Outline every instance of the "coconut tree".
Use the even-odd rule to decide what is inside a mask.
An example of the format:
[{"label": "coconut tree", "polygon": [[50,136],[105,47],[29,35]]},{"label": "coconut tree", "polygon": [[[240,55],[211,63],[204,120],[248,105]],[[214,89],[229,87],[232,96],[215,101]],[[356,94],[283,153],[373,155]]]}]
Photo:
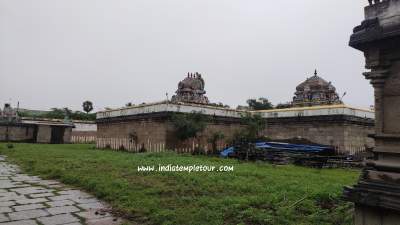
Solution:
[{"label": "coconut tree", "polygon": [[83,102],[83,106],[82,104],[83,109],[87,114],[93,110],[93,103],[90,101],[87,101]]}]

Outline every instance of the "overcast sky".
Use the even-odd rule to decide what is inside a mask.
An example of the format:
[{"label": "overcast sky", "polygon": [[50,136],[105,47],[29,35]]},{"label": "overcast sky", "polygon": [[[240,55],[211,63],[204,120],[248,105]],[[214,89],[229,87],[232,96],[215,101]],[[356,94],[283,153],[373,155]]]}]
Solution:
[{"label": "overcast sky", "polygon": [[245,103],[246,99],[254,97],[268,97],[274,104],[291,101],[296,85],[313,75],[315,67],[319,72],[319,76],[333,83],[340,95],[347,91],[344,101],[349,105],[360,107],[368,107],[373,104],[373,91],[369,83],[362,75],[365,66],[362,53],[347,46],[353,27],[359,24],[363,18],[363,8],[368,2],[363,0],[294,0],[276,1],[254,0],[22,0],[0,0],[0,105],[10,100],[14,104],[19,101],[22,108],[45,109],[56,107],[68,107],[79,110],[84,100],[94,101],[96,111],[108,107],[120,107],[129,102],[138,103],[164,100],[166,91],[171,95],[176,91],[178,82],[184,78],[188,72],[200,72],[205,79],[207,95],[212,102],[221,102],[234,106]]}]

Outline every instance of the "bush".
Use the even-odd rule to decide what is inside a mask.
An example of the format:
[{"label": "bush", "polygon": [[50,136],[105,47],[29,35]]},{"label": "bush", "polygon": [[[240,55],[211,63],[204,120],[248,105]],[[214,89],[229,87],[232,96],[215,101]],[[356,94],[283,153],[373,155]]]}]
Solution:
[{"label": "bush", "polygon": [[193,112],[188,114],[176,113],[172,114],[172,115],[171,119],[174,126],[176,135],[179,140],[183,141],[188,140],[188,139],[197,137],[198,133],[202,132],[206,127],[207,125],[207,119],[202,113],[193,111],[195,112]]},{"label": "bush", "polygon": [[217,147],[218,141],[219,141],[225,138],[225,136],[222,132],[218,131],[216,132],[214,132],[208,140],[208,142],[212,144],[212,154],[218,154],[218,150]]},{"label": "bush", "polygon": [[252,142],[255,141],[262,136],[261,133],[265,127],[265,121],[260,114],[256,114],[252,115],[249,113],[243,114],[241,119],[242,124],[246,125],[246,129],[237,134],[241,136],[242,137],[238,137],[243,140]]}]

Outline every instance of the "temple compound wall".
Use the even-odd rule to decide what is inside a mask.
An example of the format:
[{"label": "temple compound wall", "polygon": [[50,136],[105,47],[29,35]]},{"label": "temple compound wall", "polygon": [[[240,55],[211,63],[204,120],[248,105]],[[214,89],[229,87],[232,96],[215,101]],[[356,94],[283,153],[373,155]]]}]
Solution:
[{"label": "temple compound wall", "polygon": [[[200,147],[207,152],[212,150],[212,144],[208,141],[212,135],[217,132],[221,132],[225,135],[223,140],[218,141],[217,146],[220,149],[226,147],[229,142],[231,142],[234,135],[244,127],[241,123],[240,114],[234,110],[228,110],[202,106],[171,104],[162,103],[158,104],[148,105],[104,112],[97,115],[97,148],[111,148],[117,150],[139,151],[142,147],[149,151],[157,151],[174,150],[178,152],[191,152]],[[208,124],[204,131],[195,139],[190,139],[183,142],[178,140],[175,135],[174,128],[171,118],[172,114],[177,113],[190,113],[193,112],[200,112],[209,117]]]},{"label": "temple compound wall", "polygon": [[335,146],[338,153],[348,154],[353,155],[363,151],[374,146],[374,140],[368,136],[374,132],[374,116],[372,111],[353,108],[343,105],[329,105],[325,106],[319,106],[298,108],[280,109],[275,110],[259,111],[266,120],[267,125],[265,130],[264,135],[273,139],[279,139],[304,138],[316,143],[327,145]]},{"label": "temple compound wall", "polygon": [[[241,118],[245,111],[234,110],[203,105],[160,102],[162,103],[151,104],[101,112],[97,113],[97,123],[98,127],[97,138],[97,147],[136,151],[143,147],[148,151],[163,151],[168,149],[180,152],[190,152],[200,146],[207,151],[211,150],[211,145],[208,140],[214,133],[219,132],[224,133],[224,139],[218,142],[219,150],[231,143],[237,132],[246,127],[241,122]],[[265,128],[262,134],[273,139],[279,139],[304,138],[316,143],[336,146],[338,153],[355,154],[373,146],[373,141],[367,135],[373,131],[373,111],[356,109],[341,105],[336,106],[326,106],[282,109],[262,111],[253,111],[249,113],[259,113],[265,120]],[[174,128],[170,118],[173,113],[190,113],[199,112],[211,118],[205,130],[200,134],[198,139],[181,142],[175,137]]]},{"label": "temple compound wall", "polygon": [[93,143],[96,141],[97,133],[97,126],[95,122],[96,121],[90,121],[72,120],[74,127],[72,130],[71,139],[71,143]]}]

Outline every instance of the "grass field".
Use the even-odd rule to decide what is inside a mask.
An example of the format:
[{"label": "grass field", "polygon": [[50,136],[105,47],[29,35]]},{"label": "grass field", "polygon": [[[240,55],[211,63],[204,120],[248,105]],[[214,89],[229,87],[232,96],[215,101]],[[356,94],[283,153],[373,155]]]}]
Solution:
[{"label": "grass field", "polygon": [[[315,169],[292,166],[275,166],[265,163],[248,163],[200,156],[180,155],[173,153],[144,153],[140,154],[95,150],[92,145],[60,145],[14,144],[14,149],[7,149],[5,144],[0,144],[0,153],[8,156],[10,160],[18,164],[26,172],[48,178],[55,179],[83,189],[110,203],[115,209],[139,224],[297,224],[351,224],[352,205],[344,202],[340,198],[343,186],[354,184],[359,176],[359,171],[339,169]],[[160,164],[233,166],[234,172],[138,172],[138,166],[157,166]]]}]

